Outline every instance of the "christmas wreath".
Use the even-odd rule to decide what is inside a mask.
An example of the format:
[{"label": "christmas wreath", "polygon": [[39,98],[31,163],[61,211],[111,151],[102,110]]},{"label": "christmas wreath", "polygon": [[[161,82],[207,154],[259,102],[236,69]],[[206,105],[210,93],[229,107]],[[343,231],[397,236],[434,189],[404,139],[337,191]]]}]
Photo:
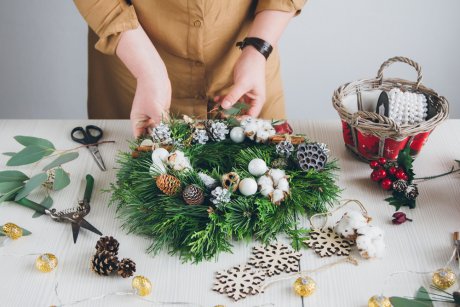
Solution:
[{"label": "christmas wreath", "polygon": [[117,174],[117,181],[111,185],[112,203],[117,206],[118,215],[123,221],[123,227],[132,233],[153,239],[148,252],[156,253],[165,248],[172,254],[177,254],[184,260],[197,262],[210,259],[222,252],[231,252],[231,240],[255,239],[267,244],[275,239],[278,234],[285,233],[292,239],[293,247],[298,249],[308,230],[299,228],[297,222],[299,215],[326,211],[328,206],[338,198],[340,190],[335,181],[336,162],[329,159],[327,145],[318,143],[310,143],[304,135],[294,135],[288,123],[249,118],[239,122],[234,119],[198,121],[185,116],[183,120],[171,119],[154,128],[151,135],[143,137],[132,144],[132,152],[121,152],[118,161],[120,167]]}]

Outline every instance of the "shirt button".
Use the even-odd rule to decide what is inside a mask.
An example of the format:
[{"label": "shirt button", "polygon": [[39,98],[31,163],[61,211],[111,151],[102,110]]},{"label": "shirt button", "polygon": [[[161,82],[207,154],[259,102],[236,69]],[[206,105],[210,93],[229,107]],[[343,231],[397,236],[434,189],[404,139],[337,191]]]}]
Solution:
[{"label": "shirt button", "polygon": [[200,20],[195,20],[193,23],[194,26],[197,27],[201,27],[201,23],[202,24]]}]

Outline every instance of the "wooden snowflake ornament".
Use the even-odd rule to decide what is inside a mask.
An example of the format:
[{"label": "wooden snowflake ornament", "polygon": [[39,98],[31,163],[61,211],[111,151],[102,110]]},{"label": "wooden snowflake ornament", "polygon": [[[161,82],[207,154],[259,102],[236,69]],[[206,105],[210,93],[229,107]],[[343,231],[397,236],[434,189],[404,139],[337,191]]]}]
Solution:
[{"label": "wooden snowflake ornament", "polygon": [[353,242],[334,232],[332,228],[328,228],[323,230],[317,229],[311,230],[309,239],[303,241],[311,248],[313,248],[316,253],[322,257],[329,257],[335,254],[339,256],[349,256],[350,252]]},{"label": "wooden snowflake ornament", "polygon": [[269,277],[284,272],[288,273],[293,272],[299,272],[299,262],[301,255],[301,253],[296,252],[284,244],[279,243],[277,244],[271,244],[265,247],[263,246],[253,247],[253,255],[249,260],[248,264],[256,268],[263,269]]},{"label": "wooden snowflake ornament", "polygon": [[228,296],[236,301],[245,297],[249,294],[255,294],[259,293],[259,286],[265,279],[265,271],[254,269],[253,267],[246,265],[240,265],[227,270],[217,272],[215,284],[213,290],[223,294],[227,294]]}]

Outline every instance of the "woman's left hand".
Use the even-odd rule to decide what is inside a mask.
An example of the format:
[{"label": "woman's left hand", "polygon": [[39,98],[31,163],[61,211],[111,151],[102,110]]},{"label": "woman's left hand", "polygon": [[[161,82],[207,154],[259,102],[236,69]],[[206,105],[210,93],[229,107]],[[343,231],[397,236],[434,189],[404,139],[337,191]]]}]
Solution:
[{"label": "woman's left hand", "polygon": [[227,95],[223,96],[223,98],[219,97],[221,101],[221,106],[225,109],[229,109],[236,103],[239,101],[243,101],[249,105],[249,109],[245,113],[255,118],[259,115],[265,102],[266,96],[266,78],[265,74],[266,66],[266,59],[261,53],[251,46],[248,46],[242,50],[242,54],[235,65],[234,70],[234,83]]}]

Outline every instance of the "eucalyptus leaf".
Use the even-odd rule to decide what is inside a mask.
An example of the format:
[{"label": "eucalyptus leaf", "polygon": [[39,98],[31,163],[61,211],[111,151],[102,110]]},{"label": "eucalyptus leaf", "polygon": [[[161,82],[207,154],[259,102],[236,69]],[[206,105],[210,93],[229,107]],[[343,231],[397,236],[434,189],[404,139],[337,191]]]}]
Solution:
[{"label": "eucalyptus leaf", "polygon": [[7,201],[13,200],[15,195],[18,191],[22,189],[22,187],[17,187],[19,188],[14,189],[9,192],[5,194],[0,197],[0,203]]},{"label": "eucalyptus leaf", "polygon": [[229,109],[224,110],[224,114],[228,115],[229,116],[235,116],[239,115],[244,111],[248,109],[249,109],[249,105],[243,102],[237,102]]},{"label": "eucalyptus leaf", "polygon": [[393,306],[394,307],[433,307],[433,303],[432,300],[427,291],[424,287],[420,287],[418,290],[414,299],[410,299],[399,297],[390,297],[390,300]]},{"label": "eucalyptus leaf", "polygon": [[17,166],[29,164],[36,162],[40,160],[44,157],[49,155],[55,151],[50,148],[45,148],[40,146],[34,145],[29,145],[19,152],[10,158],[7,163],[7,166]]},{"label": "eucalyptus leaf", "polygon": [[432,307],[433,305],[431,301],[422,301],[410,299],[399,297],[389,297],[391,304],[392,302],[393,307]]},{"label": "eucalyptus leaf", "polygon": [[[418,289],[415,299],[416,297],[416,300],[427,301],[431,301],[431,297],[429,295],[427,290],[426,290],[423,286]],[[432,302],[429,306],[433,306]]]},{"label": "eucalyptus leaf", "polygon": [[23,173],[19,171],[9,170],[7,171],[1,171],[0,174],[0,182],[12,182],[16,181],[20,182],[24,182],[24,181],[29,179],[30,178]]},{"label": "eucalyptus leaf", "polygon": [[38,146],[44,148],[55,150],[54,144],[45,139],[29,136],[14,136],[15,140],[21,144],[27,147],[33,145]]},{"label": "eucalyptus leaf", "polygon": [[70,179],[68,174],[61,168],[57,168],[55,172],[55,177],[53,186],[53,190],[56,191],[60,190],[64,188],[70,184]]},{"label": "eucalyptus leaf", "polygon": [[19,200],[27,196],[35,189],[40,186],[46,181],[48,177],[46,173],[40,173],[31,178],[30,180],[26,182],[25,186],[19,192],[15,197],[15,201]]},{"label": "eucalyptus leaf", "polygon": [[10,156],[10,157],[16,154],[15,152],[3,152],[5,153],[1,153],[6,156]]},{"label": "eucalyptus leaf", "polygon": [[11,182],[0,182],[0,193],[2,194],[10,192],[10,191],[19,187],[23,187],[24,185],[24,183],[19,181],[13,181]]},{"label": "eucalyptus leaf", "polygon": [[[49,196],[47,196],[40,204],[48,209],[50,209],[52,207],[53,203],[53,199]],[[32,217],[32,218],[36,218],[41,216],[43,213],[36,211],[35,211]]]},{"label": "eucalyptus leaf", "polygon": [[28,230],[26,229],[21,227],[21,228],[23,232],[23,236],[27,236],[33,234]]},{"label": "eucalyptus leaf", "polygon": [[70,152],[61,155],[49,164],[43,168],[43,171],[46,171],[59,166],[63,164],[71,161],[75,159],[79,156],[78,152]]}]

